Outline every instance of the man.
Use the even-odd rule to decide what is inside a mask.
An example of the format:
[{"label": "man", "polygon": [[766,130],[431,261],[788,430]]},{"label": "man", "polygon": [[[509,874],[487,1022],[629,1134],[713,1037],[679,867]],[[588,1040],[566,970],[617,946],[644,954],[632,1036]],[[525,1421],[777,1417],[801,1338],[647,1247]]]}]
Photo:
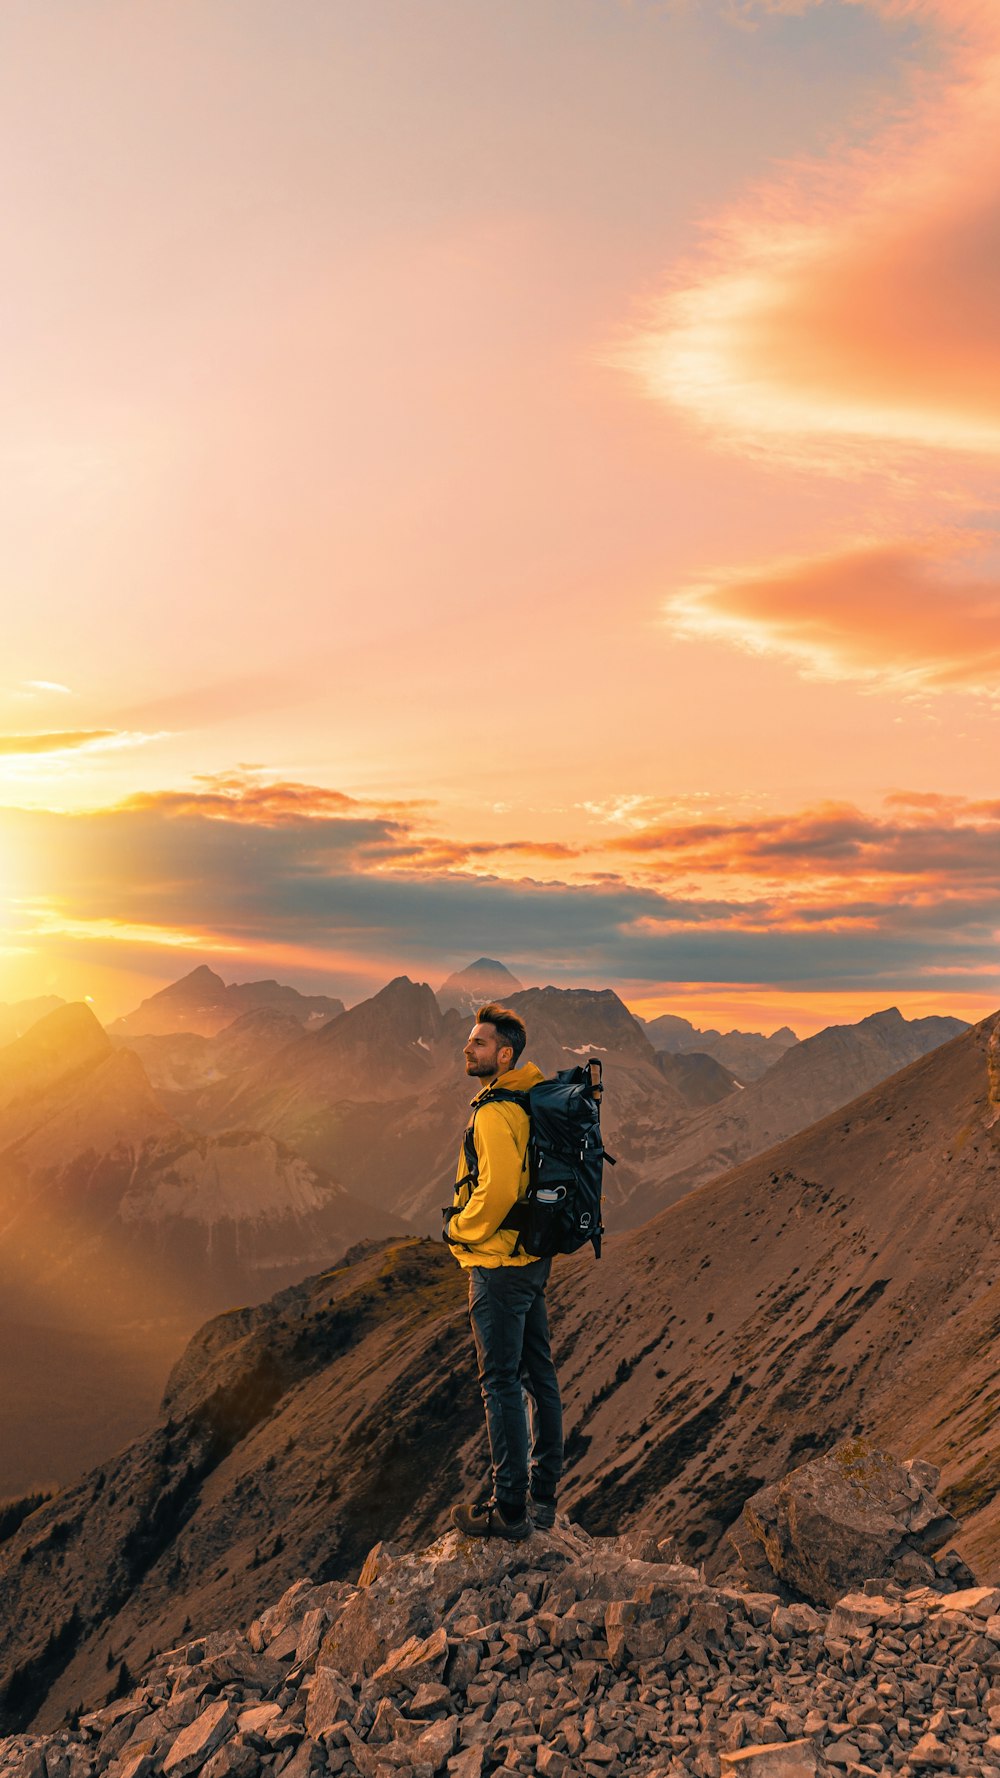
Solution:
[{"label": "man", "polygon": [[[532,1062],[516,1065],[527,1041],[523,1020],[511,1010],[491,1002],[481,1007],[464,1050],[467,1075],[481,1082],[460,1159],[454,1204],[445,1214],[444,1238],[469,1276],[469,1308],[492,1463],[493,1491],[491,1500],[454,1507],[451,1520],[466,1535],[522,1540],[531,1534],[532,1523],[546,1529],[554,1523],[556,1492],[562,1469],[563,1440],[560,1390],[551,1357],[544,1291],[552,1262],[522,1251],[515,1228],[504,1226],[505,1218],[527,1189],[529,1117],[520,1104],[491,1096],[495,1088],[524,1092],[544,1077]],[[531,1520],[528,1516],[529,1443],[523,1386],[529,1392]]]}]

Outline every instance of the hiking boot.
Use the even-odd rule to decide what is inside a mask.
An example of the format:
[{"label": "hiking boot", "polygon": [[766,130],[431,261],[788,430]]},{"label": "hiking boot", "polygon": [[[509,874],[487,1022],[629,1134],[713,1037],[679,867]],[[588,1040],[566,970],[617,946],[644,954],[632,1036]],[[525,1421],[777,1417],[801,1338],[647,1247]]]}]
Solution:
[{"label": "hiking boot", "polygon": [[498,1538],[514,1542],[523,1541],[531,1535],[532,1524],[523,1510],[519,1519],[508,1519],[496,1500],[458,1505],[452,1508],[450,1516],[453,1524],[463,1534],[470,1537]]},{"label": "hiking boot", "polygon": [[528,1507],[530,1517],[537,1529],[544,1530],[550,1529],[554,1526],[556,1514],[556,1503],[554,1499],[543,1499],[530,1497]]}]

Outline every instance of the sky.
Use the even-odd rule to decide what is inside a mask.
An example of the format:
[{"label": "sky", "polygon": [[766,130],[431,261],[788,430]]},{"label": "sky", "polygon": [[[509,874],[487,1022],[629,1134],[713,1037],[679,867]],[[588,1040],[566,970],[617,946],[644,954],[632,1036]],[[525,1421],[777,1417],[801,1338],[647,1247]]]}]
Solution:
[{"label": "sky", "polygon": [[47,993],[89,1000],[108,1020],[202,961],[233,981],[271,976],[356,1001],[399,972],[433,983],[482,954],[501,958],[525,981],[614,988],[646,1016],[671,1009],[701,1024],[810,1031],[886,1007],[980,1018],[1000,1007],[1000,512],[1000,15],[993,0],[365,0],[91,0],[10,0],[0,13],[0,148],[8,186],[0,338],[4,645],[0,660],[0,1002]]}]

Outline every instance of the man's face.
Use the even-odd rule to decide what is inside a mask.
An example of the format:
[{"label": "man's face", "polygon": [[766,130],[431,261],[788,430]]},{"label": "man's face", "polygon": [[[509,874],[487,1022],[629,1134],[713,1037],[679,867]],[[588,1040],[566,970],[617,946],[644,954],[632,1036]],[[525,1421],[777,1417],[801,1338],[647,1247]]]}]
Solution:
[{"label": "man's face", "polygon": [[500,1045],[495,1027],[488,1023],[478,1023],[473,1027],[464,1049],[467,1077],[490,1078],[510,1067],[513,1053],[510,1045]]}]

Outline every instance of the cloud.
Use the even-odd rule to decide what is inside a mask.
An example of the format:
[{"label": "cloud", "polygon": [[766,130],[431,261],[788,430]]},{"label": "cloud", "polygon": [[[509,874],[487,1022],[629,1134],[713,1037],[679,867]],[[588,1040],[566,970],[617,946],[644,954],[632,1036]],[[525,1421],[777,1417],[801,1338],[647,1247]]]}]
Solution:
[{"label": "cloud", "polygon": [[896,117],[875,123],[864,147],[832,147],[826,160],[799,168],[749,195],[739,207],[710,226],[704,251],[680,273],[649,319],[618,357],[638,373],[650,395],[686,410],[720,440],[854,471],[863,463],[903,448],[996,456],[1000,451],[1000,314],[996,300],[996,248],[1000,195],[995,148],[1000,86],[1000,12],[969,0],[889,0],[877,8],[890,17],[922,19],[938,29],[939,65],[931,78],[914,74]]},{"label": "cloud", "polygon": [[71,751],[82,749],[92,750],[140,744],[152,738],[146,735],[103,729],[97,730],[62,731],[22,735],[0,735],[0,755],[16,757]]},{"label": "cloud", "polygon": [[427,812],[390,804],[387,810],[315,786],[245,784],[235,775],[226,794],[213,787],[141,798],[87,816],[8,810],[1,823],[16,856],[29,861],[10,925],[11,942],[112,967],[125,954],[161,983],[177,973],[177,955],[240,957],[239,975],[282,973],[301,983],[321,981],[355,999],[401,971],[435,981],[473,955],[500,955],[526,980],[588,984],[700,982],[867,988],[882,998],[947,978],[1000,995],[996,945],[1000,924],[1000,801],[976,803],[900,791],[878,814],[838,803],[766,818],[666,820],[614,834],[592,858],[574,860],[577,869],[597,865],[588,881],[520,875],[530,842],[455,844],[425,835]]},{"label": "cloud", "polygon": [[284,823],[361,815],[364,806],[355,799],[335,790],[294,782],[268,782],[246,772],[198,776],[192,789],[135,794],[118,806],[121,811],[152,812],[173,822],[192,817],[270,827]]},{"label": "cloud", "polygon": [[785,916],[822,906],[839,916],[884,920],[899,916],[900,879],[907,879],[911,906],[922,905],[929,894],[932,906],[964,898],[1000,921],[1000,800],[993,802],[924,794],[897,793],[887,800],[885,815],[865,812],[848,803],[825,803],[811,809],[752,820],[661,823],[608,842],[608,849],[650,859],[671,872],[748,880],[783,891],[796,886],[794,906],[785,903]]},{"label": "cloud", "polygon": [[663,608],[669,629],[682,638],[725,642],[749,652],[789,659],[810,676],[863,683],[894,692],[972,691],[995,699],[1000,691],[1000,575],[964,573],[960,555],[970,545],[946,539],[927,543],[863,542],[814,557],[780,559],[758,567],[705,576],[669,596]]}]

